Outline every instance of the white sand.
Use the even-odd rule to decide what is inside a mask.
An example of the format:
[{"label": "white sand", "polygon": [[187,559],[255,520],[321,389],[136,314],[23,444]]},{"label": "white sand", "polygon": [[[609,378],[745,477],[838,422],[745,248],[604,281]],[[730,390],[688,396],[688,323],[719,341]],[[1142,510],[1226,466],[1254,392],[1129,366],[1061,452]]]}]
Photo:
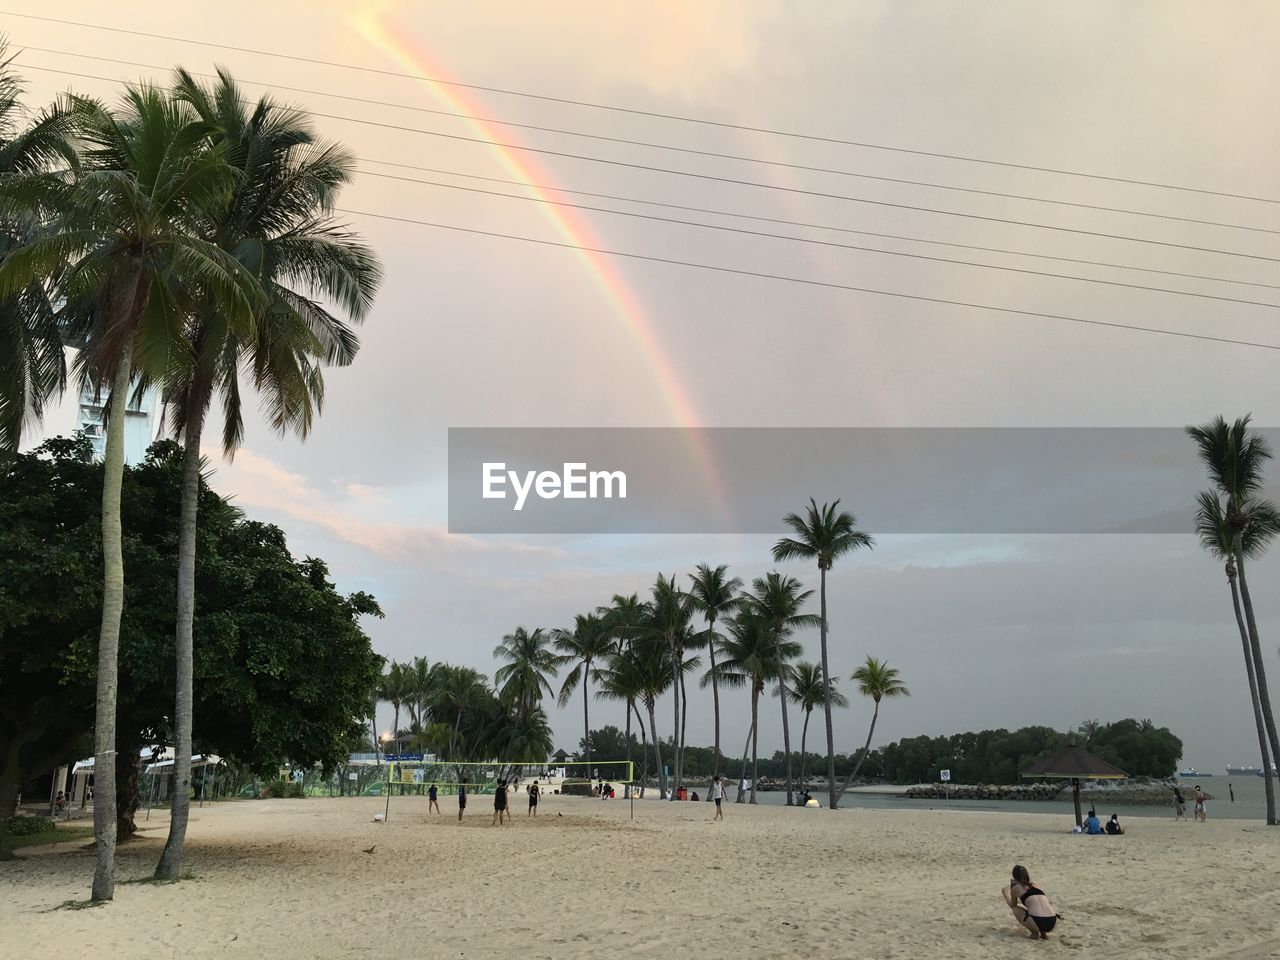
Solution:
[{"label": "white sand", "polygon": [[[711,804],[639,802],[632,824],[627,802],[552,797],[534,822],[517,802],[514,824],[492,828],[490,798],[476,797],[461,826],[451,797],[441,800],[445,815],[427,819],[425,798],[393,798],[390,823],[372,823],[380,799],[232,802],[193,811],[185,866],[195,877],[174,885],[122,884],[110,906],[83,910],[50,909],[88,895],[92,852],[39,847],[17,863],[0,863],[0,957],[87,956],[110,958],[298,957],[538,958],[595,957],[995,958],[1046,955],[1094,958],[1280,958],[1280,919],[1276,907],[1280,828],[1216,820],[1206,824],[1130,818],[1125,838],[1073,837],[1058,816],[954,811],[807,810],[728,804],[724,823],[711,823]],[[1025,940],[998,896],[1014,862],[1026,864],[1066,918],[1046,945]],[[119,878],[147,877],[159,852],[166,822],[153,820],[145,838],[120,850]]]}]

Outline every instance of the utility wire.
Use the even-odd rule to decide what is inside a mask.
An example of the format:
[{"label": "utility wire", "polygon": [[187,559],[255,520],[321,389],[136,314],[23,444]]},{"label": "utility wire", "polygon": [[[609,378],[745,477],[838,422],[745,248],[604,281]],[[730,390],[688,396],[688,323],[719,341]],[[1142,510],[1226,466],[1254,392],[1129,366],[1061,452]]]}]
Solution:
[{"label": "utility wire", "polygon": [[835,225],[756,215],[727,210],[643,199],[634,197],[578,190],[547,184],[538,184],[527,181],[486,176],[453,170],[361,157],[360,162],[532,189],[593,198],[789,226],[961,249],[1146,273],[1188,279],[1280,290],[1280,285],[1232,278],[1153,268],[1103,261],[1057,256],[1013,249],[961,243],[863,230]]},{"label": "utility wire", "polygon": [[563,249],[568,249],[636,260],[804,285],[935,304],[955,306],[1004,314],[1055,320],[1085,325],[1262,349],[1280,351],[1280,344],[1257,342],[1165,329],[1063,315],[863,287],[822,280],[810,279],[600,248],[447,224],[411,218],[349,209],[336,208],[341,213],[487,237],[519,241]]},{"label": "utility wire", "polygon": [[[1095,211],[1159,219],[1168,221],[1278,235],[1278,229],[1119,207],[975,188],[951,184],[892,177],[682,146],[506,120],[351,95],[238,78],[239,82],[275,90],[336,99],[368,105],[387,107],[432,115],[617,144],[662,150],[677,153],[866,180]],[[155,70],[170,69],[156,64],[28,45],[23,45],[23,50],[99,61]],[[195,77],[217,79],[217,75],[188,71]]]},{"label": "utility wire", "polygon": [[380,173],[364,170],[363,175],[485,195],[565,207],[580,210],[738,234],[875,254],[1029,275],[1169,294],[1280,310],[1280,304],[1162,287],[979,262],[884,249],[715,224],[569,202],[549,200],[482,188]]},{"label": "utility wire", "polygon": [[[1280,258],[1244,252],[1089,230],[905,204],[695,172],[509,143],[501,144],[489,139],[448,133],[309,110],[312,116],[463,142],[602,164],[606,165],[696,179],[889,208],[1094,237],[1148,244],[1168,248],[1237,257],[1280,264]],[[27,67],[53,73],[119,82],[109,78],[46,67]]]},{"label": "utility wire", "polygon": [[[1270,289],[1280,289],[1280,285],[1110,262],[1050,255],[1004,248],[944,241],[862,230],[827,224],[821,224],[664,202],[536,184],[525,181],[489,177],[449,170],[368,158],[356,158],[363,162],[530,188],[604,199],[735,218],[895,240],[1018,256],[1214,282],[1235,284]],[[39,67],[31,68],[117,83],[119,79]],[[93,58],[142,66],[154,66],[109,58]],[[193,76],[212,77],[216,75],[193,73]],[[378,175],[366,170],[371,177]],[[334,94],[320,94],[327,96],[342,96]]]},{"label": "utility wire", "polygon": [[0,10],[0,15],[200,46],[323,66],[543,101],[679,122],[802,140],[1038,172],[1276,204],[1280,204],[1280,199],[1249,195],[1142,179],[1092,173],[1074,170],[918,149],[709,119],[535,93],[493,86],[469,83],[353,64],[190,38],[128,29],[81,21]]}]

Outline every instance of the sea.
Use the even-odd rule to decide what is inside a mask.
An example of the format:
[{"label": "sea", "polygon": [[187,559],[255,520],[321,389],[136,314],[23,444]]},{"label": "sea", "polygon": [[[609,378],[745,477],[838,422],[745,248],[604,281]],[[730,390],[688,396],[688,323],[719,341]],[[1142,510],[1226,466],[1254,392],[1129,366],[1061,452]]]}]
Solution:
[{"label": "sea", "polygon": [[[1061,799],[1046,801],[908,799],[889,794],[849,791],[840,799],[840,806],[846,808],[969,810],[1002,812],[1045,813],[1059,812],[1069,819],[1074,817],[1070,791]],[[1184,797],[1188,798],[1187,817],[1192,817],[1191,788],[1198,784],[1212,799],[1206,804],[1209,819],[1221,819],[1265,821],[1264,778],[1257,776],[1214,776],[1202,777],[1179,781]],[[1126,817],[1174,817],[1172,792],[1168,805],[1107,804],[1098,800],[1097,814],[1105,821],[1113,813],[1118,814],[1122,824]],[[785,806],[786,794],[781,791],[757,792],[757,803]],[[825,806],[827,796],[825,789],[811,790],[811,795]],[[730,785],[729,796],[736,799],[736,785]],[[1087,812],[1090,800],[1082,798],[1082,806]],[[1280,785],[1277,798],[1280,803]]]}]

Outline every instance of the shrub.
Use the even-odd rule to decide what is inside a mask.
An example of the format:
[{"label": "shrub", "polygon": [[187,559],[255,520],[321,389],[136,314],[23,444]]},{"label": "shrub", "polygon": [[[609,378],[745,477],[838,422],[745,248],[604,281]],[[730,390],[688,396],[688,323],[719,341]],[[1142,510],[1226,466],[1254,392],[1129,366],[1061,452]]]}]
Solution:
[{"label": "shrub", "polygon": [[56,828],[55,822],[45,817],[17,815],[9,818],[7,822],[7,831],[12,836],[28,836],[37,834],[54,832]]}]

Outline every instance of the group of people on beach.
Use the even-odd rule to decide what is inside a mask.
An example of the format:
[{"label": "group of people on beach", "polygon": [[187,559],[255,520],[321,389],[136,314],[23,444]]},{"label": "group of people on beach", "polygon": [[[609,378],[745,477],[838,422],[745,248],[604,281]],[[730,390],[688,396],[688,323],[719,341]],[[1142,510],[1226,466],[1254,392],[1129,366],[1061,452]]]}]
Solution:
[{"label": "group of people on beach", "polygon": [[[1214,798],[1203,792],[1198,784],[1193,788],[1192,797],[1194,804],[1193,815],[1198,822],[1207,822],[1207,801]],[[1185,819],[1186,801],[1176,783],[1173,788],[1175,813],[1175,820]]]},{"label": "group of people on beach", "polygon": [[[509,792],[514,786],[506,780],[499,780],[494,790],[494,805],[493,824],[497,825],[510,820],[511,815],[510,811]],[[528,816],[537,816],[538,806],[542,791],[539,781],[535,779],[526,789],[528,800]],[[462,820],[466,809],[468,796],[466,784],[457,784],[458,820]],[[439,792],[437,783],[431,783],[428,792],[429,805],[428,812],[442,813],[438,800]]]},{"label": "group of people on beach", "polygon": [[1105,825],[1101,823],[1094,809],[1090,809],[1082,824],[1074,829],[1073,832],[1095,835],[1122,835],[1125,830],[1119,825],[1118,815],[1112,814],[1111,818]]}]

